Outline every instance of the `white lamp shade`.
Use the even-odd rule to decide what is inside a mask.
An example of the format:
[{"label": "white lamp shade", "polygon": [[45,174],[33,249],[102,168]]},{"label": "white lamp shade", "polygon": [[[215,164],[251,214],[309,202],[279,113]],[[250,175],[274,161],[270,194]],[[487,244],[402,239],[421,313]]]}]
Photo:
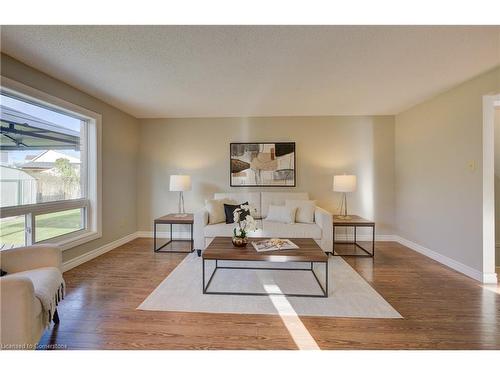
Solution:
[{"label": "white lamp shade", "polygon": [[335,177],[334,175],[333,186],[333,190],[336,192],[352,192],[356,191],[357,179],[355,175],[336,175]]},{"label": "white lamp shade", "polygon": [[170,178],[170,191],[187,191],[191,190],[191,177],[188,175],[171,175]]}]

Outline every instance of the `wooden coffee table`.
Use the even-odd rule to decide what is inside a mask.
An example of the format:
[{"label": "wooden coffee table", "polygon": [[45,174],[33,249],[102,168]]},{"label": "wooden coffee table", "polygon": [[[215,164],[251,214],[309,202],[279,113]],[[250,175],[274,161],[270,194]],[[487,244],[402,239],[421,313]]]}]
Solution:
[{"label": "wooden coffee table", "polygon": [[[313,239],[307,238],[297,238],[291,239],[300,249],[283,250],[264,252],[257,252],[250,243],[253,240],[262,240],[265,238],[258,238],[250,239],[249,243],[246,248],[237,248],[232,245],[232,241],[230,237],[216,237],[204,251],[202,255],[202,286],[203,294],[234,295],[251,295],[255,296],[260,295],[276,295],[308,297],[328,297],[328,255],[323,252]],[[319,294],[261,293],[208,291],[210,284],[218,269],[252,269],[299,271],[301,272],[308,271],[312,273],[323,293]],[[311,267],[305,268],[252,267],[220,266],[218,261],[236,261],[240,262],[251,261],[262,261],[274,263],[298,262],[309,263]],[[323,287],[316,274],[313,267],[315,263],[323,263],[325,268],[325,286]],[[215,261],[215,267],[206,284],[205,277],[205,261]]]}]

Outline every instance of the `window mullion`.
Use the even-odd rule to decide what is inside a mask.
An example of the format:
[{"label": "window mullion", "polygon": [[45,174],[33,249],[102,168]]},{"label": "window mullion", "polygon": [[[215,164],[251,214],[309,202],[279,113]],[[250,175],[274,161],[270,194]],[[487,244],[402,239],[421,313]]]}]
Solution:
[{"label": "window mullion", "polygon": [[32,213],[37,214],[41,214],[65,210],[73,208],[82,208],[88,206],[89,200],[85,198],[76,199],[63,201],[58,201],[42,203],[20,206],[2,207],[1,213],[1,217],[7,217],[28,214]]}]

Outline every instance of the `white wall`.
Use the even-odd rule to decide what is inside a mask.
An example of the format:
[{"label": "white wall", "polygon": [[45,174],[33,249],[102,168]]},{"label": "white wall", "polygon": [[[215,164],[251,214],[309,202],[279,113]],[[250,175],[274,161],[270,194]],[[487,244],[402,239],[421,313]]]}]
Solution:
[{"label": "white wall", "polygon": [[399,235],[454,261],[481,272],[483,255],[482,236],[482,101],[483,95],[500,92],[500,67],[470,80],[448,91],[397,115],[395,129],[395,173],[396,225]]},{"label": "white wall", "polygon": [[[177,205],[177,193],[168,191],[169,175],[179,173],[191,174],[193,178],[193,190],[185,194],[186,210],[190,211],[203,207],[205,199],[211,197],[214,192],[253,190],[278,191],[305,191],[323,207],[333,212],[338,206],[340,194],[332,192],[332,175],[340,173],[355,173],[358,177],[358,191],[349,196],[349,207],[352,212],[377,220],[377,234],[392,234],[394,214],[394,116],[339,116],[335,117],[298,117],[159,119],[141,120],[140,159],[138,171],[138,226],[141,231],[151,231],[153,219],[169,212],[175,212]],[[229,142],[254,142],[296,141],[297,179],[297,188],[229,188]]]}]

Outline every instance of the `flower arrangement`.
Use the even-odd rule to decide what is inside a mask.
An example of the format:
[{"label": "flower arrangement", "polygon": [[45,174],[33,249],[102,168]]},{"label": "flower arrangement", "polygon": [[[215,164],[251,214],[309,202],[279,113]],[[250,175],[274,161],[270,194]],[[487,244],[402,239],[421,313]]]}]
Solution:
[{"label": "flower arrangement", "polygon": [[255,220],[251,214],[257,211],[249,205],[242,205],[233,211],[233,219],[237,226],[233,230],[233,245],[240,247],[246,246],[248,242],[247,237],[248,232],[256,231],[256,224]]}]

